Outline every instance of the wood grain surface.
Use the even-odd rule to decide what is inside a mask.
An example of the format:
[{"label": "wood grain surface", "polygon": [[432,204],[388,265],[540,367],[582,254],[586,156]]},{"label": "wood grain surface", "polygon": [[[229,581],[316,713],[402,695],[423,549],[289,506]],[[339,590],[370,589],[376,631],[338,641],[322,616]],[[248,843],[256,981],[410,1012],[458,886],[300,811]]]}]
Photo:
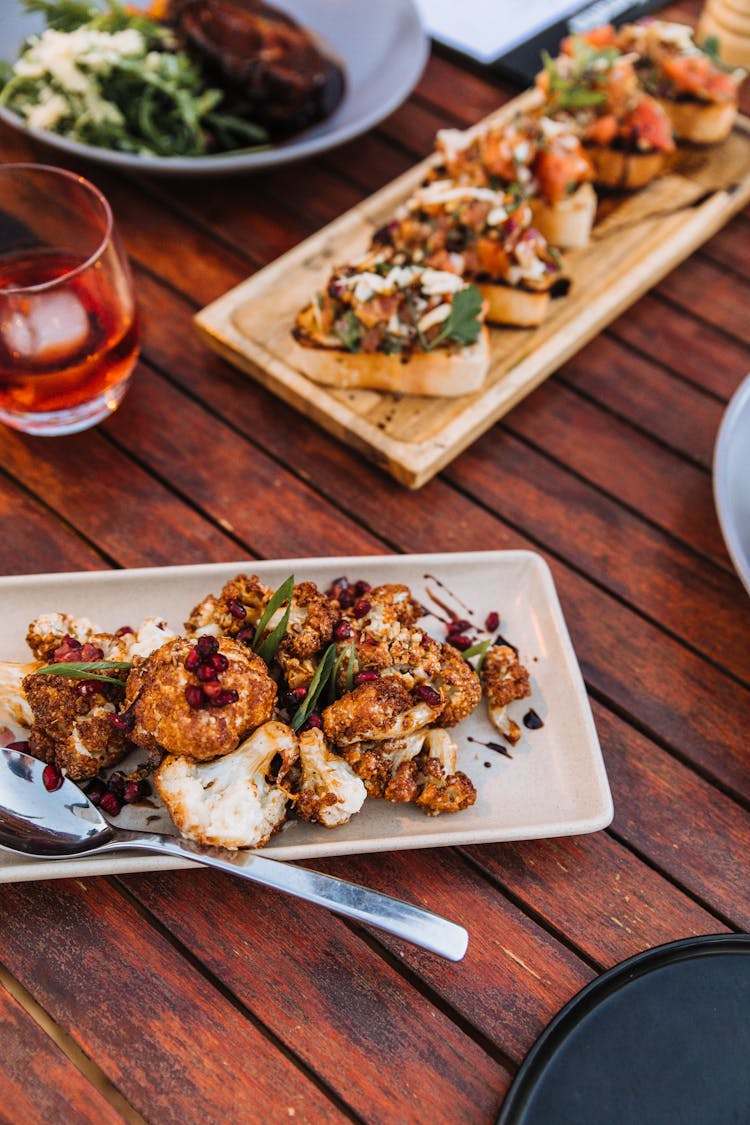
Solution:
[{"label": "wood grain surface", "polygon": [[[454,965],[396,940],[277,895],[194,870],[5,887],[0,898],[0,1121],[171,1123],[254,1122],[466,1123],[490,1125],[527,1050],[557,1010],[595,975],[636,952],[680,937],[750,929],[750,605],[721,540],[712,494],[711,463],[716,432],[727,403],[750,367],[750,211],[747,207],[416,493],[408,489],[202,345],[191,326],[195,313],[405,172],[428,154],[437,127],[471,125],[513,95],[497,78],[435,53],[411,99],[368,135],[305,164],[221,181],[162,181],[71,162],[108,195],[132,262],[142,318],[143,356],[119,412],[94,431],[57,439],[32,439],[6,429],[0,435],[0,552],[5,575],[246,559],[346,554],[530,548],[549,562],[588,689],[613,792],[616,817],[607,831],[575,838],[338,858],[312,866],[427,906],[467,924],[471,940],[465,961]],[[64,162],[60,156],[2,127],[0,159]],[[669,9],[694,18],[696,3]]]}]

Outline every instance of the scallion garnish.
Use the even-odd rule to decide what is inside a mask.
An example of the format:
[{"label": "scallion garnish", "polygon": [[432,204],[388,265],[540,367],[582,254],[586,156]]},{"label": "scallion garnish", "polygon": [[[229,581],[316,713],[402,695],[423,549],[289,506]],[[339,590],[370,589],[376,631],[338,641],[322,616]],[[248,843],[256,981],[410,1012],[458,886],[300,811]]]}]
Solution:
[{"label": "scallion garnish", "polygon": [[[291,601],[295,583],[294,576],[290,575],[282,584],[271,597],[256,627],[255,638],[252,649],[268,664],[272,661],[285,634],[289,620],[291,608]],[[287,603],[285,611],[281,619],[267,638],[263,639],[265,629],[276,612],[285,602]]]},{"label": "scallion garnish", "polygon": [[317,702],[330,678],[336,662],[336,646],[333,642],[326,649],[310,684],[307,695],[291,719],[290,725],[294,731],[298,731],[313,711]]},{"label": "scallion garnish", "polygon": [[113,684],[124,688],[124,681],[102,674],[102,672],[118,670],[129,670],[132,666],[131,662],[111,661],[101,660],[103,661],[79,662],[63,662],[47,665],[37,670],[36,674],[57,675],[80,679],[94,680]]}]

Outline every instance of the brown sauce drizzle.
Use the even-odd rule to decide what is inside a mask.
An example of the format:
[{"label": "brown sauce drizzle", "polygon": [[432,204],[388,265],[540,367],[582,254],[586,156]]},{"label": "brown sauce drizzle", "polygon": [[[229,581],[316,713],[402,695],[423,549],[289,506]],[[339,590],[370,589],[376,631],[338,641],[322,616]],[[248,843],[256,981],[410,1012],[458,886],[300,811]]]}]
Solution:
[{"label": "brown sauce drizzle", "polygon": [[531,730],[536,730],[541,728],[544,726],[544,722],[534,709],[530,708],[522,719],[524,726]]},{"label": "brown sauce drizzle", "polygon": [[485,741],[475,738],[472,736],[467,736],[467,741],[470,742],[481,745],[498,753],[512,760],[512,756],[504,745],[493,741]]},{"label": "brown sauce drizzle", "polygon": [[[468,615],[473,616],[475,612],[463,602],[454,592],[449,589],[445,583],[433,575],[429,574],[424,574],[422,578],[426,581],[432,581],[452,599],[460,605],[465,610]],[[433,594],[428,590],[429,596],[443,609],[450,614],[451,620],[456,620],[460,615],[452,610]]]}]

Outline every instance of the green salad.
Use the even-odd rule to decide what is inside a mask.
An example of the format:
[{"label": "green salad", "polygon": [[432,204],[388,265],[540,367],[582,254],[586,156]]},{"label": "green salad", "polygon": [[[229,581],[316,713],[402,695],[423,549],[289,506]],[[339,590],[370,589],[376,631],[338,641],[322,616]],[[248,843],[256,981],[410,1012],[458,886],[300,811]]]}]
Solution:
[{"label": "green salad", "polygon": [[82,0],[25,0],[26,11],[44,13],[47,27],[41,34],[28,36],[15,63],[0,63],[0,104],[19,115],[29,128],[51,131],[81,143],[134,154],[163,157],[186,157],[264,146],[269,140],[266,130],[248,118],[241,97],[208,85],[200,65],[181,49],[173,30],[166,24],[112,0],[106,10]]}]

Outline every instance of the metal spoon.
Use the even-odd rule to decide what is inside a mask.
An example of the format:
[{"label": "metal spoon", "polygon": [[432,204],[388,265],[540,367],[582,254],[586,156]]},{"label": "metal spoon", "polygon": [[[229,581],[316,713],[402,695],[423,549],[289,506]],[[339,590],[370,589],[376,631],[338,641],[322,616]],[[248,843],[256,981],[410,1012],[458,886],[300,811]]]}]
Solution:
[{"label": "metal spoon", "polygon": [[468,946],[468,934],[464,928],[430,912],[382,894],[327,875],[263,857],[253,852],[206,847],[190,841],[156,833],[126,830],[111,825],[73,782],[66,779],[58,790],[49,792],[42,782],[44,763],[19,751],[0,747],[0,847],[19,854],[54,859],[132,849],[185,858],[283,891],[291,895],[326,907],[334,912],[384,930],[453,961],[462,960]]}]

